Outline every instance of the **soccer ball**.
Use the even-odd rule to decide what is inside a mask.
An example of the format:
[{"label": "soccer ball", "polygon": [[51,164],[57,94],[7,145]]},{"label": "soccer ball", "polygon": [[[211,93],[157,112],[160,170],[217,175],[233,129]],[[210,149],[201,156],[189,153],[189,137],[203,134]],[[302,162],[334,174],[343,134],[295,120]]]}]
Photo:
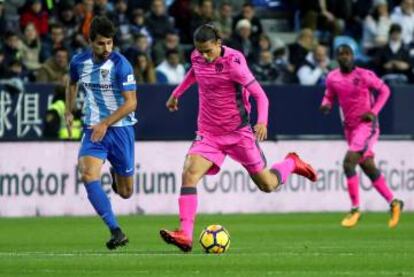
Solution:
[{"label": "soccer ball", "polygon": [[230,236],[227,230],[223,226],[219,225],[211,225],[204,229],[201,233],[199,241],[202,247],[206,253],[210,253],[219,254],[224,253],[229,248],[230,244]]}]

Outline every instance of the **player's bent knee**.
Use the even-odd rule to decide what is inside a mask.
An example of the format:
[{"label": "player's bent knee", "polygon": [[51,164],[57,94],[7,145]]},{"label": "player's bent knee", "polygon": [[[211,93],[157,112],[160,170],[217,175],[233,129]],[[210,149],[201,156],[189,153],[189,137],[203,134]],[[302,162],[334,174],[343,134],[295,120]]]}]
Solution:
[{"label": "player's bent knee", "polygon": [[266,184],[266,185],[259,186],[259,188],[262,192],[269,193],[273,191],[274,190],[273,187]]},{"label": "player's bent knee", "polygon": [[185,170],[182,175],[183,184],[190,185],[197,184],[201,176],[194,171],[190,169],[186,170]]},{"label": "player's bent knee", "polygon": [[354,176],[356,173],[356,164],[351,161],[345,160],[344,159],[343,165],[343,169],[346,176],[351,177],[349,176]]},{"label": "player's bent knee", "polygon": [[254,182],[259,189],[261,191],[267,193],[273,192],[278,186],[279,185],[278,182],[277,177],[272,174],[268,174],[258,173],[260,174],[252,175],[251,176],[251,177]]},{"label": "player's bent knee", "polygon": [[273,184],[266,182],[255,182],[260,191],[267,193],[269,193],[273,191],[274,191],[275,187]]},{"label": "player's bent knee", "polygon": [[82,164],[81,163],[78,167],[80,175],[81,175],[81,180],[86,183],[100,179],[100,175],[99,172],[98,172],[91,167],[82,166]]},{"label": "player's bent knee", "polygon": [[118,178],[118,182],[119,181],[117,186],[118,190],[118,194],[124,199],[127,199],[131,197],[133,193],[133,183],[132,178],[127,178],[129,179],[119,180]]},{"label": "player's bent knee", "polygon": [[93,172],[86,171],[82,171],[81,174],[81,180],[86,183],[93,181],[97,179],[98,179]]},{"label": "player's bent knee", "polygon": [[374,166],[372,167],[362,167],[363,171],[371,181],[375,181],[376,180],[380,177],[381,173],[381,171]]}]

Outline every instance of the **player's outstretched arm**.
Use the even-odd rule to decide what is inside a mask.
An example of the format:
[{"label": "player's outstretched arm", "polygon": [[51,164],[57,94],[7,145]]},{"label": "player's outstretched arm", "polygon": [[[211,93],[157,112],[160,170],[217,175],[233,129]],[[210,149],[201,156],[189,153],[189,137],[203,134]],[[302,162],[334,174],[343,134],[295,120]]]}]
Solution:
[{"label": "player's outstretched arm", "polygon": [[129,114],[136,111],[137,104],[136,91],[126,91],[122,93],[125,101],[116,111],[109,116],[104,119],[99,123],[91,127],[93,131],[92,130],[91,140],[94,142],[102,140],[106,133],[108,127],[112,125],[120,120]]},{"label": "player's outstretched arm", "polygon": [[77,93],[77,82],[71,81],[73,80],[68,80],[66,87],[65,99],[66,103],[65,108],[65,120],[68,132],[69,139],[70,138],[72,138],[72,132],[73,116],[72,111],[74,110]]},{"label": "player's outstretched arm", "polygon": [[190,69],[186,74],[182,83],[177,86],[169,98],[166,103],[166,107],[172,112],[177,111],[178,109],[178,101],[179,97],[183,95],[186,90],[193,84],[197,81],[196,80],[193,68],[190,68]]}]

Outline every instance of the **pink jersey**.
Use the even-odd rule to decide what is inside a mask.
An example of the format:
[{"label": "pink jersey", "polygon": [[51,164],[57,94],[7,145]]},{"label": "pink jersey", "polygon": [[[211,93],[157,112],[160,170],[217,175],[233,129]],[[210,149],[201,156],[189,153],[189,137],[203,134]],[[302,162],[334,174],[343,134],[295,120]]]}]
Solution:
[{"label": "pink jersey", "polygon": [[[322,101],[322,105],[333,105],[335,98],[337,98],[344,115],[344,124],[346,128],[353,128],[362,122],[362,116],[364,113],[371,112],[377,115],[385,104],[390,94],[389,87],[371,71],[357,67],[350,74],[344,74],[338,69],[331,71],[328,75],[326,82],[326,90],[325,95]],[[374,98],[374,93],[377,94]]]},{"label": "pink jersey", "polygon": [[196,82],[199,84],[199,103],[198,126],[199,131],[217,135],[229,133],[241,128],[249,124],[249,115],[251,109],[249,99],[250,94],[255,98],[258,108],[258,123],[262,123],[267,124],[268,108],[268,101],[266,95],[259,85],[250,71],[243,55],[238,51],[228,47],[223,46],[221,56],[212,62],[207,62],[203,56],[195,49],[191,56],[192,67],[187,74],[183,82],[174,90],[173,95],[178,98],[183,94],[186,89]]}]

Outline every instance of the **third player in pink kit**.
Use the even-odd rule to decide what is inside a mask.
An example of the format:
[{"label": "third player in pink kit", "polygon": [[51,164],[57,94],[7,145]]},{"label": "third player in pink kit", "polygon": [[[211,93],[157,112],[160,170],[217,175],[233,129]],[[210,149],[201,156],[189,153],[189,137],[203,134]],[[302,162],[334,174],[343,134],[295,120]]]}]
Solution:
[{"label": "third player in pink kit", "polygon": [[[356,225],[360,217],[359,204],[359,178],[356,172],[356,166],[359,164],[363,171],[369,178],[372,182],[374,187],[390,205],[391,209],[391,217],[388,223],[389,227],[394,227],[398,224],[401,211],[403,207],[403,202],[394,198],[393,194],[389,188],[384,177],[374,163],[374,157],[373,146],[377,142],[379,135],[379,131],[378,114],[386,102],[390,95],[390,91],[386,84],[371,71],[354,66],[353,53],[352,49],[347,45],[342,45],[337,48],[337,58],[340,68],[329,73],[326,82],[326,91],[320,110],[327,114],[331,109],[336,98],[343,113],[343,121],[345,135],[348,145],[348,151],[345,157],[343,164],[344,171],[347,178],[348,191],[352,204],[351,212],[342,220],[342,226],[347,227],[352,227]],[[377,94],[375,98],[373,94]]]},{"label": "third player in pink kit", "polygon": [[[312,181],[316,181],[316,174],[313,168],[301,160],[296,153],[289,153],[282,162],[274,164],[270,169],[266,169],[266,161],[257,142],[267,138],[268,98],[248,68],[245,58],[241,53],[233,49],[221,45],[221,41],[216,28],[212,25],[206,24],[198,28],[194,34],[194,43],[196,48],[191,55],[192,68],[188,72],[183,82],[174,90],[167,103],[167,107],[172,111],[178,110],[178,98],[193,84],[197,82],[199,86],[199,101],[198,130],[196,138],[187,155],[182,176],[182,185],[179,200],[180,228],[174,231],[162,229],[159,234],[167,242],[175,245],[184,251],[192,251],[193,230],[197,206],[197,183],[206,174],[216,174],[227,155],[243,165],[259,189],[265,192],[274,191],[279,185],[284,183],[291,172],[304,176]],[[258,117],[257,123],[252,130],[249,122],[250,106],[249,97],[252,96],[257,103]]]}]

